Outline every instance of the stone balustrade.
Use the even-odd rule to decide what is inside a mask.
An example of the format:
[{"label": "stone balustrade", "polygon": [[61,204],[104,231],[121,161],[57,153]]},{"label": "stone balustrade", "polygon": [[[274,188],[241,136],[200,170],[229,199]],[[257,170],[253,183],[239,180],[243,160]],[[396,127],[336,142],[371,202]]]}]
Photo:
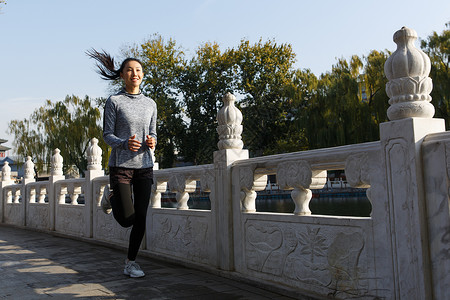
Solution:
[{"label": "stone balustrade", "polygon": [[[393,35],[398,48],[386,63],[385,69],[389,82],[387,88],[391,106],[388,112],[390,121],[380,125],[380,141],[367,143],[254,158],[249,158],[241,140],[242,114],[234,105],[235,97],[230,94],[224,95],[224,106],[218,113],[219,150],[214,153],[213,164],[169,169],[155,170],[145,238],[141,247],[143,252],[151,256],[199,267],[218,270],[224,275],[236,276],[296,291],[300,295],[320,298],[331,297],[339,299],[445,299],[450,289],[450,208],[450,132],[445,132],[444,120],[433,118],[434,108],[430,102],[431,82],[427,57],[412,42],[416,36],[414,30],[403,28]],[[59,233],[126,247],[130,230],[120,227],[112,216],[102,213],[100,202],[104,188],[109,182],[100,165],[102,152],[93,138],[88,151],[88,166],[85,179],[66,179],[62,173],[62,159],[57,148],[52,162],[52,172],[48,181],[33,182],[31,159],[27,159],[24,181],[13,185],[7,165],[3,168],[0,186],[0,216],[3,223]],[[327,171],[344,170],[349,186],[366,189],[372,208],[371,217],[353,217],[314,215],[309,208],[312,190],[322,188],[326,183]],[[266,189],[268,175],[276,175],[278,188],[289,191],[296,208],[290,213],[258,212],[256,205],[257,192]],[[199,187],[210,196],[211,210],[190,209],[188,205],[189,196]],[[161,194],[167,191],[176,193],[177,208],[161,207]]]}]

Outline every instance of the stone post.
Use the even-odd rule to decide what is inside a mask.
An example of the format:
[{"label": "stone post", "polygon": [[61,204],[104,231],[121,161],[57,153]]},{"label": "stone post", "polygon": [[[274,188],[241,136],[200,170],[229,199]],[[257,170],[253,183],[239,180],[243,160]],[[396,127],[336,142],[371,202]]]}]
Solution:
[{"label": "stone post", "polygon": [[5,161],[4,164],[4,166],[2,168],[2,182],[7,182],[11,183],[12,182],[11,177],[11,167],[9,166],[9,162]]},{"label": "stone post", "polygon": [[85,219],[84,221],[86,225],[85,228],[85,236],[89,237],[93,237],[93,211],[97,205],[96,200],[93,182],[94,179],[101,176],[104,176],[104,171],[102,168],[102,149],[98,145],[98,138],[92,138],[89,146],[86,153],[88,162],[87,170],[85,173],[85,190],[84,192],[86,213],[84,215]]},{"label": "stone post", "polygon": [[98,139],[96,138],[92,138],[90,142],[90,146],[88,148],[86,153],[87,157],[88,165],[87,167],[88,171],[95,170],[102,170],[102,150],[98,145]]},{"label": "stone post", "polygon": [[421,145],[424,137],[431,133],[446,131],[443,119],[433,119],[434,109],[429,94],[432,88],[431,80],[428,76],[430,69],[430,59],[419,49],[415,48],[414,43],[418,36],[414,30],[404,27],[394,34],[394,41],[397,45],[397,49],[385,63],[385,73],[389,81],[386,86],[390,106],[387,112],[390,121],[380,125],[380,133],[382,152],[381,162],[384,166],[388,201],[389,222],[387,235],[391,236],[393,287],[393,292],[390,299],[431,299],[431,280],[428,245],[423,173],[421,158]]},{"label": "stone post", "polygon": [[[234,246],[233,241],[233,216],[231,190],[232,192],[231,171],[231,165],[235,160],[248,159],[248,150],[243,150],[243,143],[241,137],[243,128],[241,124],[242,120],[242,113],[235,107],[234,103],[236,99],[231,93],[227,93],[223,98],[224,105],[219,111],[217,116],[219,140],[218,145],[219,150],[214,152],[214,161],[215,185],[213,190],[215,200],[211,207],[212,211],[215,215],[217,222],[216,226],[217,234],[218,267],[224,270],[232,270],[234,266],[233,250]],[[241,213],[239,211],[234,213]]]},{"label": "stone post", "polygon": [[32,161],[30,156],[27,156],[26,163],[25,161],[24,168],[25,173],[23,179],[21,192],[23,205],[24,205],[24,226],[26,226],[26,215],[31,196],[29,190],[28,192],[27,185],[30,183],[35,182],[35,177],[34,164]]},{"label": "stone post", "polygon": [[[35,182],[35,173],[34,168],[35,164],[32,161],[31,157],[27,155],[27,159],[25,163],[25,171],[24,180],[26,180],[29,182]],[[29,181],[32,180],[34,181]]]},{"label": "stone post", "polygon": [[55,188],[55,183],[60,180],[64,180],[63,169],[63,158],[60,154],[60,149],[56,148],[52,157],[51,162],[51,174],[49,178],[48,193],[49,212],[50,220],[49,224],[50,228],[49,229],[53,231],[55,230],[55,222],[56,206],[57,200]]},{"label": "stone post", "polygon": [[4,196],[3,188],[5,187],[13,184],[13,182],[11,179],[11,169],[8,162],[6,160],[3,167],[2,168],[2,178],[0,184],[0,221],[4,223],[4,208],[6,201],[6,197],[4,197]]}]

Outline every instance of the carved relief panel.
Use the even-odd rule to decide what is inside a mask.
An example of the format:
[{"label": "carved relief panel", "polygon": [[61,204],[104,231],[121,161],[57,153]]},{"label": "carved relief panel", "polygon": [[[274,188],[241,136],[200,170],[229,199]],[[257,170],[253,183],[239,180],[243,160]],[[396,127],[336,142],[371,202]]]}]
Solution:
[{"label": "carved relief panel", "polygon": [[210,242],[208,238],[209,232],[208,222],[206,217],[200,217],[189,215],[184,215],[154,214],[153,217],[151,240],[148,246],[155,251],[173,255],[176,257],[183,258],[197,262],[207,263],[210,259],[210,255],[208,250]]},{"label": "carved relief panel", "polygon": [[282,281],[286,280],[304,289],[308,289],[331,295],[337,298],[363,297],[376,293],[369,288],[371,277],[368,273],[367,256],[365,252],[366,242],[361,228],[349,226],[343,228],[338,226],[311,224],[299,224],[284,222],[273,222],[248,220],[245,224],[245,253],[246,267],[251,270],[278,277]]}]

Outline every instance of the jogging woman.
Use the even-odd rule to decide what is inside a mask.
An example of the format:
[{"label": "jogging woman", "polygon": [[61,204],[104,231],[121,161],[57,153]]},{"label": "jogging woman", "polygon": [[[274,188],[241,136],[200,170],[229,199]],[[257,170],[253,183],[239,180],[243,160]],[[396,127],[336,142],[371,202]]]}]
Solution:
[{"label": "jogging woman", "polygon": [[129,240],[128,254],[125,263],[124,274],[134,278],[145,276],[145,274],[136,262],[138,251],[145,233],[147,212],[153,181],[153,163],[151,149],[155,149],[156,141],[156,130],[157,108],[155,102],[141,93],[140,86],[144,76],[142,64],[138,59],[132,58],[125,59],[117,70],[113,58],[106,52],[99,52],[93,49],[86,54],[97,61],[98,72],[104,80],[122,79],[124,87],[120,92],[108,98],[104,108],[103,131],[103,137],[106,143],[112,148],[108,164],[109,168],[110,186],[105,188],[102,200],[102,208],[105,213],[110,213],[112,208],[113,216],[122,227],[132,227]]}]

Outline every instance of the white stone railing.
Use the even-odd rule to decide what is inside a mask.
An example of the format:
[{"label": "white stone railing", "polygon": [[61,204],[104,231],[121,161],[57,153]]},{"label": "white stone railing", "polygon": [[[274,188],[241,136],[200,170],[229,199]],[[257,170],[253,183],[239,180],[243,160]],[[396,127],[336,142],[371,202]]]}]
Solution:
[{"label": "white stone railing", "polygon": [[[253,158],[249,158],[241,140],[242,114],[234,105],[235,97],[228,93],[224,98],[224,106],[218,113],[219,150],[214,153],[213,164],[154,171],[154,182],[148,214],[146,236],[142,245],[142,253],[186,264],[220,270],[223,275],[231,274],[269,285],[277,285],[297,292],[298,296],[370,299],[446,299],[450,286],[450,237],[450,132],[445,132],[444,120],[432,118],[434,109],[430,103],[431,81],[428,77],[429,61],[413,44],[415,32],[404,27],[393,36],[399,48],[386,63],[385,69],[389,82],[387,88],[391,106],[387,114],[392,121],[380,124],[380,141],[346,146]],[[12,184],[7,164],[3,169],[0,187],[0,216],[3,223],[51,231],[126,247],[130,230],[120,227],[111,215],[103,214],[100,205],[103,189],[110,182],[100,166],[102,152],[94,138],[88,152],[88,168],[86,178],[66,180],[62,173],[62,158],[56,150],[52,164],[52,173],[48,181],[36,182],[32,179],[31,162],[27,160],[24,183]],[[312,190],[323,188],[326,183],[326,171],[344,170],[349,186],[367,188],[367,194],[372,206],[371,217],[354,217],[315,215],[309,209]],[[289,190],[296,209],[291,213],[258,212],[256,205],[257,192],[266,188],[268,175],[275,174],[280,189]],[[189,196],[198,187],[209,193],[211,210],[189,209],[188,204]],[[161,207],[161,194],[167,191],[176,193],[177,208]],[[84,202],[78,201],[80,195],[84,195]]]},{"label": "white stone railing", "polygon": [[[242,199],[241,206],[242,212],[252,212],[256,211],[255,205],[256,191],[262,190],[266,189],[267,175],[276,174],[279,189],[292,190],[291,197],[295,204],[296,209],[293,213],[297,215],[311,215],[309,208],[309,202],[312,196],[311,189],[323,189],[327,182],[327,171],[338,170],[344,170],[347,177],[348,185],[357,188],[366,188],[370,187],[369,180],[367,177],[368,166],[361,166],[362,161],[367,161],[370,155],[379,155],[380,147],[380,142],[372,142],[363,144],[315,150],[286,154],[261,157],[238,161],[233,164],[233,169],[238,169],[239,177],[237,173],[233,177],[235,180],[234,187],[240,187],[240,192]],[[370,192],[368,197],[370,201]]]},{"label": "white stone railing", "polygon": [[[213,175],[214,165],[193,166],[162,170],[155,170],[154,183],[152,189],[151,208],[161,208],[161,194],[168,190],[176,194],[177,205],[177,209],[183,210],[185,209],[189,209],[187,203],[189,199],[189,193],[193,193],[197,190],[197,186],[201,187],[204,192],[210,192],[211,186],[214,182],[214,173]],[[197,185],[197,182],[201,183]]]},{"label": "white stone railing", "polygon": [[[25,201],[26,209],[25,225],[31,228],[47,230],[51,230],[52,226],[50,222],[50,206],[49,202],[51,202],[47,195],[49,190],[51,189],[49,181],[42,181],[38,182],[32,182],[26,185],[27,192],[27,196]],[[7,208],[5,206],[5,211]]]}]

